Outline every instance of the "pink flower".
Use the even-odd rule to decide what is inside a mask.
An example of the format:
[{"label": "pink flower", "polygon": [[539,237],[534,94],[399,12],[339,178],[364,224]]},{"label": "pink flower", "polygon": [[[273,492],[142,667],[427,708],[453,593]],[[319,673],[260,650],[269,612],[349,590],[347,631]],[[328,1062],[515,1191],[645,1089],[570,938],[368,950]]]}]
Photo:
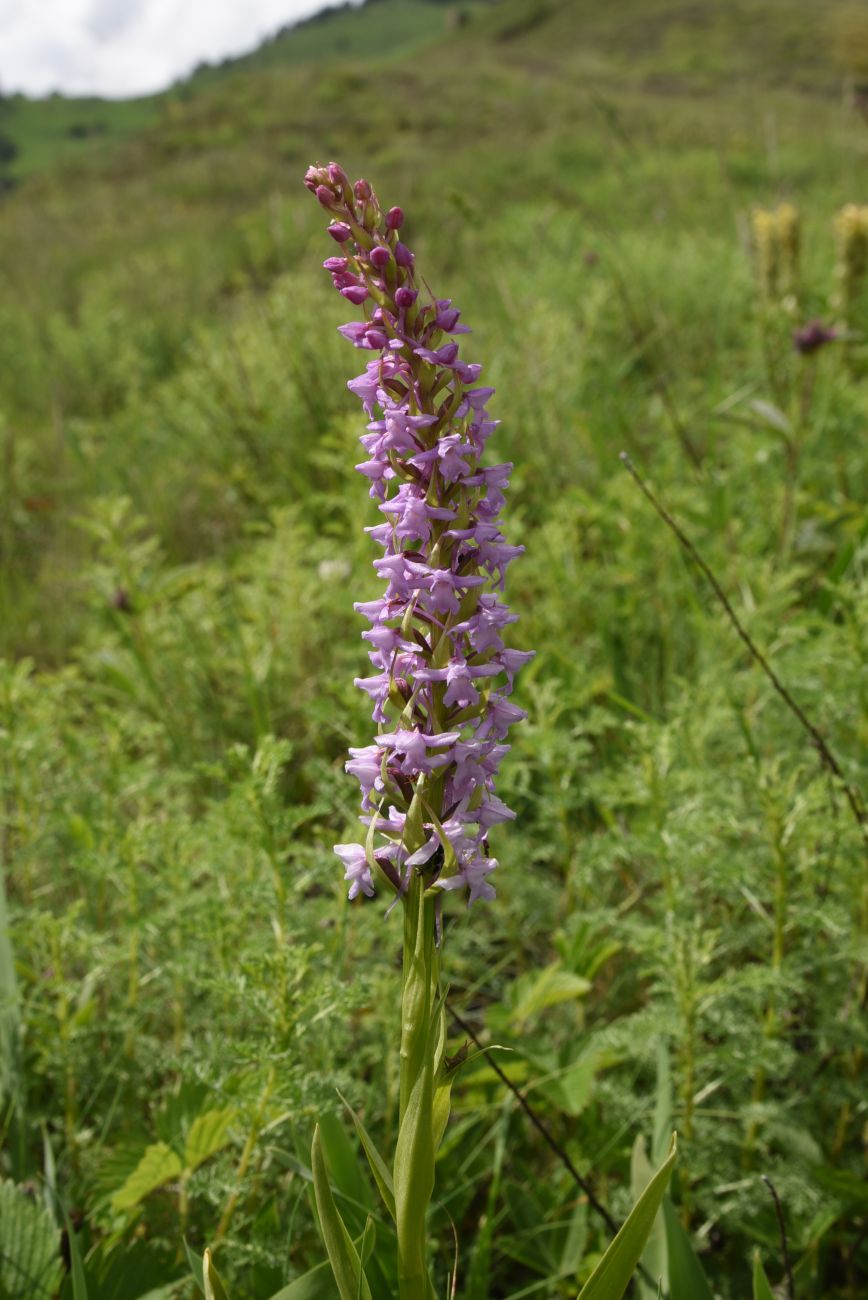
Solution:
[{"label": "pink flower", "polygon": [[[516,673],[532,653],[504,648],[502,633],[516,618],[497,594],[508,566],[525,548],[507,544],[498,521],[512,465],[478,466],[479,459],[498,424],[486,410],[494,389],[478,385],[482,366],[461,360],[457,337],[468,332],[451,300],[420,296],[413,252],[396,236],[405,219],[400,207],[384,211],[367,180],[351,185],[340,166],[310,167],[305,181],[332,218],[328,231],[343,254],[324,263],[341,295],[364,310],[364,319],[339,327],[352,344],[377,354],[349,385],[370,418],[360,438],[365,458],[357,465],[387,521],[366,529],[384,552],[373,565],[387,586],[384,597],[354,606],[372,625],[363,634],[375,672],[355,682],[372,700],[379,732],[371,746],[351,750],[347,768],[360,781],[363,825],[375,824],[373,857],[394,889],[401,886],[398,872],[423,871],[444,891],[467,889],[470,902],[495,897],[489,878],[498,863],[488,854],[488,830],[515,815],[494,793],[494,779],[509,746],[502,743],[511,725],[526,714],[508,699]],[[345,866],[351,897],[374,892],[367,852],[356,844],[335,846]],[[415,821],[415,843],[408,842],[411,803],[423,796],[422,839]],[[426,804],[436,788],[437,809]],[[388,818],[379,812],[390,801]]]}]

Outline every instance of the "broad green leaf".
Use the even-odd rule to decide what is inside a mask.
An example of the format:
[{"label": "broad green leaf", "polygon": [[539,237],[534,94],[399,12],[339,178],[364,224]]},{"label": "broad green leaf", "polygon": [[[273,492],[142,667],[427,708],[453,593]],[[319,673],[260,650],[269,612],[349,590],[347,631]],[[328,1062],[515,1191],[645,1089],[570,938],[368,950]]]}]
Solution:
[{"label": "broad green leaf", "polygon": [[352,1117],[356,1132],[368,1160],[372,1175],[385,1205],[393,1221],[396,1217],[393,1178],[389,1169],[366,1130],[360,1118],[340,1092],[338,1094]]},{"label": "broad green leaf", "polygon": [[592,988],[589,980],[562,968],[559,962],[554,962],[540,973],[523,976],[514,983],[510,999],[510,1020],[516,1025],[520,1025],[549,1007],[583,997]]},{"label": "broad green leaf", "polygon": [[227,1144],[229,1131],[238,1112],[232,1107],[222,1109],[212,1109],[196,1117],[188,1130],[184,1152],[184,1169],[188,1172],[192,1172],[213,1155]]},{"label": "broad green leaf", "polygon": [[203,1276],[205,1300],[228,1300],[228,1295],[223,1282],[213,1262],[212,1255],[210,1249],[206,1247],[203,1257]]},{"label": "broad green leaf", "polygon": [[668,1196],[663,1201],[663,1208],[669,1268],[669,1289],[671,1300],[713,1300],[713,1293],[687,1233],[683,1226],[674,1206]]},{"label": "broad green leaf", "polygon": [[754,1254],[752,1281],[753,1285],[753,1300],[775,1300],[763,1266],[759,1249]]},{"label": "broad green leaf", "polygon": [[579,1300],[621,1300],[643,1251],[670,1179],[677,1155],[677,1140],[673,1133],[668,1157],[656,1172],[608,1249],[580,1293]]},{"label": "broad green leaf", "polygon": [[0,1185],[0,1294],[28,1300],[52,1300],[61,1282],[60,1233],[52,1217],[40,1202],[32,1199],[13,1182],[4,1180]]},{"label": "broad green leaf", "polygon": [[163,1141],[147,1147],[139,1163],[122,1186],[112,1197],[111,1202],[112,1208],[117,1211],[129,1210],[136,1206],[152,1192],[180,1175],[183,1171],[182,1164],[176,1153]]},{"label": "broad green leaf", "polygon": [[[540,1082],[539,1089],[548,1100],[566,1114],[575,1117],[585,1110],[591,1099],[597,1074],[612,1063],[615,1058],[599,1050],[591,1049],[566,1066]],[[544,1071],[550,1070],[550,1066],[538,1059],[530,1058],[533,1064]]]},{"label": "broad green leaf", "polygon": [[[669,1290],[669,1277],[665,1223],[662,1214],[658,1212],[651,1227],[641,1261],[654,1283],[653,1287],[643,1278],[638,1279],[639,1300],[656,1300],[659,1281],[665,1290]],[[653,1169],[647,1157],[644,1138],[640,1135],[636,1137],[631,1156],[631,1192],[635,1203],[641,1196],[653,1177]]]},{"label": "broad green leaf", "polygon": [[316,1126],[312,1145],[311,1158],[316,1202],[322,1236],[330,1262],[341,1300],[359,1300],[359,1287],[361,1274],[361,1300],[371,1300],[370,1289],[363,1274],[359,1256],[334,1202],[321,1142],[319,1125]]}]

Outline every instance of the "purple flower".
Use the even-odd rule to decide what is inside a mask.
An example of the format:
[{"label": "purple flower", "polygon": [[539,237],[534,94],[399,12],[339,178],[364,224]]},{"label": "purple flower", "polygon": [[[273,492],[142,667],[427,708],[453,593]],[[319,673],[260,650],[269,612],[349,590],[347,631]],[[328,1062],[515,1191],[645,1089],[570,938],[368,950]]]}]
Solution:
[{"label": "purple flower", "polygon": [[511,725],[527,715],[508,699],[516,674],[533,653],[505,648],[502,633],[516,618],[498,595],[507,567],[525,548],[507,544],[498,522],[512,466],[478,463],[498,423],[486,410],[494,389],[478,385],[482,366],[461,360],[455,336],[468,333],[451,301],[420,296],[412,251],[396,236],[405,219],[400,207],[384,211],[366,180],[351,186],[341,167],[310,167],[304,181],[333,218],[328,230],[344,254],[324,262],[340,294],[364,309],[364,319],[339,327],[355,346],[377,354],[350,385],[370,419],[360,438],[365,457],[357,466],[386,521],[366,529],[383,552],[373,566],[387,586],[383,597],[354,606],[371,624],[363,635],[374,672],[355,681],[370,698],[378,731],[371,746],[351,749],[346,769],[360,781],[363,823],[373,836],[373,849],[349,844],[336,845],[353,897],[374,892],[369,862],[375,861],[392,887],[400,892],[411,871],[422,872],[432,888],[467,891],[469,902],[495,897],[490,878],[498,863],[488,850],[488,831],[515,815],[494,792],[495,777],[509,746],[503,742]]},{"label": "purple flower", "polygon": [[356,843],[335,845],[334,850],[344,864],[345,868],[344,880],[351,881],[348,896],[352,900],[361,892],[368,896],[373,896],[375,892],[369,866],[367,862],[365,849]]},{"label": "purple flower", "polygon": [[824,326],[820,320],[815,319],[793,332],[793,344],[797,351],[804,355],[809,355],[815,352],[828,343],[836,340],[840,336],[834,329]]}]

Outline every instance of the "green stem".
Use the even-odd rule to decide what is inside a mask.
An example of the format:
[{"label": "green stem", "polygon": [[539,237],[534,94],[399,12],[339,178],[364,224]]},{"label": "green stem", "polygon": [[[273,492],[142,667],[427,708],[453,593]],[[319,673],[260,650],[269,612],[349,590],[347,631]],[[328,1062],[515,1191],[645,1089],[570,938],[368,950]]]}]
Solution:
[{"label": "green stem", "polygon": [[398,1246],[399,1300],[428,1300],[432,1293],[426,1258],[426,1216],[434,1185],[433,1099],[440,1037],[435,1019],[442,1015],[440,992],[440,960],[435,938],[434,900],[427,895],[424,878],[414,872],[404,903],[404,943],[399,1100],[399,1126],[394,1175]]}]

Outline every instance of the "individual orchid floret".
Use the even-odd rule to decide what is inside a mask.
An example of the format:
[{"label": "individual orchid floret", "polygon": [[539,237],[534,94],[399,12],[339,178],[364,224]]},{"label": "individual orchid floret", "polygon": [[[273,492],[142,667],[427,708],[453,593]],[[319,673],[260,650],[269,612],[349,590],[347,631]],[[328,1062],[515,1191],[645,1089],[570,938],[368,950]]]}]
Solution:
[{"label": "individual orchid floret", "polygon": [[375,867],[396,893],[405,891],[412,872],[420,872],[430,888],[467,891],[469,902],[495,897],[490,878],[497,865],[487,846],[490,828],[515,816],[494,791],[495,776],[509,746],[502,743],[513,723],[527,715],[509,700],[517,672],[533,654],[505,647],[502,632],[515,618],[499,595],[508,566],[525,548],[507,544],[498,521],[512,466],[479,463],[497,423],[486,409],[494,389],[479,384],[482,366],[461,359],[458,337],[470,332],[450,299],[433,299],[419,288],[413,251],[398,237],[406,218],[399,206],[384,210],[367,180],[350,181],[337,163],[309,168],[304,181],[329,216],[328,232],[341,251],[323,262],[338,292],[364,315],[338,329],[355,347],[375,354],[348,387],[359,399],[370,421],[360,439],[364,455],[357,465],[384,520],[366,530],[382,552],[373,565],[386,587],[383,597],[354,606],[371,624],[363,635],[374,672],[355,681],[371,701],[378,732],[370,746],[351,749],[346,767],[360,782],[365,845],[336,845],[353,897],[373,894]]}]

